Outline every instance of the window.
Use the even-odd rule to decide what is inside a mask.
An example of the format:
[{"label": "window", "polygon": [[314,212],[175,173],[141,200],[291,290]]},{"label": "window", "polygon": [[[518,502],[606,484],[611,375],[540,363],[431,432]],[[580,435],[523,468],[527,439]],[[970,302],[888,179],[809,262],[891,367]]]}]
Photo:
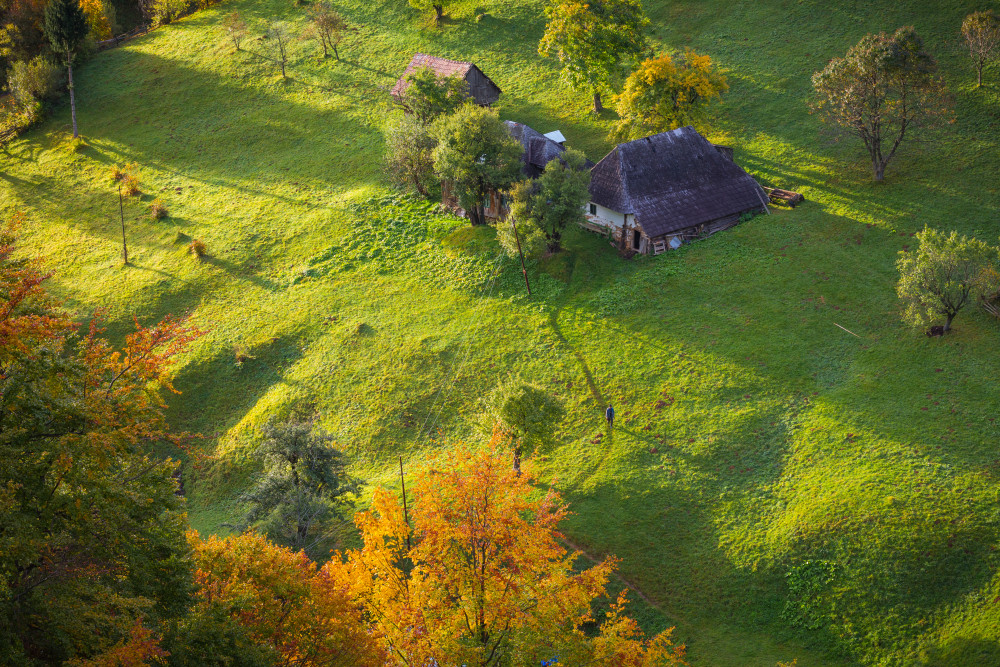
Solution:
[{"label": "window", "polygon": [[591,215],[596,215],[597,213],[597,208],[596,204],[592,203],[590,203],[589,207],[589,211]]}]

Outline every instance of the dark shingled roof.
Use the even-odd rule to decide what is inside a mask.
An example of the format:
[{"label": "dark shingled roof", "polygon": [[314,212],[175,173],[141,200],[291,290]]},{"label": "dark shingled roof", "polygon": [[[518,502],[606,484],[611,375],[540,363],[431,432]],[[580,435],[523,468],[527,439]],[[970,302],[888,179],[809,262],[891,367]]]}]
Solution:
[{"label": "dark shingled roof", "polygon": [[523,147],[522,161],[524,165],[521,173],[530,178],[536,178],[541,175],[546,165],[552,160],[558,158],[565,149],[562,145],[550,139],[528,126],[514,121],[504,121],[510,135],[521,143]]},{"label": "dark shingled roof", "polygon": [[591,201],[619,213],[631,214],[649,237],[656,237],[764,206],[768,197],[752,177],[692,127],[688,126],[619,145],[592,169]]},{"label": "dark shingled roof", "polygon": [[[482,77],[488,81],[493,82],[475,65],[468,62],[455,61],[418,52],[412,59],[402,75],[394,85],[390,92],[392,96],[398,99],[404,95],[409,83],[406,79],[408,75],[425,68],[429,68],[439,77],[457,76],[466,79],[472,70],[478,71]],[[480,103],[491,102],[496,100],[476,100]]]}]

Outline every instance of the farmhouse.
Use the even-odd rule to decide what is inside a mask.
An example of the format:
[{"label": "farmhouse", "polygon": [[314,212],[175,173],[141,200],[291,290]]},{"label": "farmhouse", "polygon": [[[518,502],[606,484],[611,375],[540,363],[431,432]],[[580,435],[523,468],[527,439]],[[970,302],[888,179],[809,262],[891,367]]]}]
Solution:
[{"label": "farmhouse", "polygon": [[766,212],[767,195],[751,176],[734,162],[731,148],[711,144],[692,127],[688,126],[619,145],[593,167],[586,226],[609,234],[623,246],[640,253],[658,253],[693,239],[703,237],[737,224],[744,213]]},{"label": "farmhouse", "polygon": [[421,69],[429,68],[439,77],[458,76],[467,82],[469,96],[480,106],[489,106],[497,102],[501,94],[501,89],[474,64],[467,62],[454,61],[439,57],[418,53],[412,59],[403,74],[397,81],[391,91],[391,95],[398,101],[402,99],[409,84],[405,77]]},{"label": "farmhouse", "polygon": [[[509,134],[521,143],[523,150],[521,158],[522,164],[522,176],[533,179],[538,178],[551,160],[556,159],[566,150],[564,145],[524,124],[508,120],[504,122]],[[500,192],[491,192],[488,204],[485,209],[485,216],[490,219],[499,219],[504,217],[508,210]],[[460,205],[456,196],[452,194],[448,183],[442,183],[442,202],[454,210],[460,210]]]}]

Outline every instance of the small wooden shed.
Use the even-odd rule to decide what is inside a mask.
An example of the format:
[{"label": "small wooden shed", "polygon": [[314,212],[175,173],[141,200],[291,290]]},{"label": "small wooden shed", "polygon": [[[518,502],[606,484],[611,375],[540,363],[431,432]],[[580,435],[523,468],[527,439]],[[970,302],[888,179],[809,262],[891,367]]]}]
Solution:
[{"label": "small wooden shed", "polygon": [[457,76],[465,80],[468,86],[468,95],[480,106],[490,106],[497,102],[502,92],[500,88],[474,64],[467,62],[456,61],[426,54],[419,53],[414,55],[403,74],[397,81],[391,91],[391,95],[397,100],[401,100],[404,96],[409,83],[405,77],[421,69],[429,68],[439,77]]}]

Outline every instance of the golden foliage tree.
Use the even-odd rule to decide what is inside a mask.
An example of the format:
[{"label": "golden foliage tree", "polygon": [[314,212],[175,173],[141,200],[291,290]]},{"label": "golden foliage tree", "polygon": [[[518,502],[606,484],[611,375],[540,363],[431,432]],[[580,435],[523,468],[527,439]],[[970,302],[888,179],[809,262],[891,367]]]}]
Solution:
[{"label": "golden foliage tree", "polygon": [[672,646],[668,631],[646,641],[634,621],[623,614],[624,595],[612,606],[596,637],[587,636],[581,628],[592,619],[591,602],[602,595],[615,564],[613,557],[579,573],[572,567],[579,554],[567,551],[559,541],[558,525],[568,512],[556,491],[537,492],[529,466],[520,477],[509,467],[510,453],[495,446],[480,452],[462,446],[440,457],[418,472],[413,494],[412,529],[396,499],[384,489],[376,490],[371,509],[355,517],[365,546],[346,555],[346,562],[327,565],[361,602],[396,665],[535,665],[559,655],[560,663],[615,666],[628,665],[682,665],[683,647]]},{"label": "golden foliage tree", "polygon": [[385,664],[385,657],[374,635],[367,631],[359,609],[349,598],[346,585],[331,574],[328,568],[321,569],[301,551],[297,552],[275,545],[259,534],[251,533],[222,539],[213,536],[204,541],[193,531],[187,535],[194,552],[197,605],[205,611],[213,605],[228,610],[231,617],[246,630],[247,636],[256,644],[272,647],[282,659],[281,664],[302,667],[338,666],[379,667]]},{"label": "golden foliage tree", "polygon": [[691,124],[701,118],[706,107],[714,100],[718,100],[728,88],[725,77],[714,68],[710,57],[687,49],[683,55],[675,57],[668,54],[645,60],[626,80],[622,93],[616,97],[616,107],[621,120],[617,124],[613,138],[620,140],[636,139]]}]

